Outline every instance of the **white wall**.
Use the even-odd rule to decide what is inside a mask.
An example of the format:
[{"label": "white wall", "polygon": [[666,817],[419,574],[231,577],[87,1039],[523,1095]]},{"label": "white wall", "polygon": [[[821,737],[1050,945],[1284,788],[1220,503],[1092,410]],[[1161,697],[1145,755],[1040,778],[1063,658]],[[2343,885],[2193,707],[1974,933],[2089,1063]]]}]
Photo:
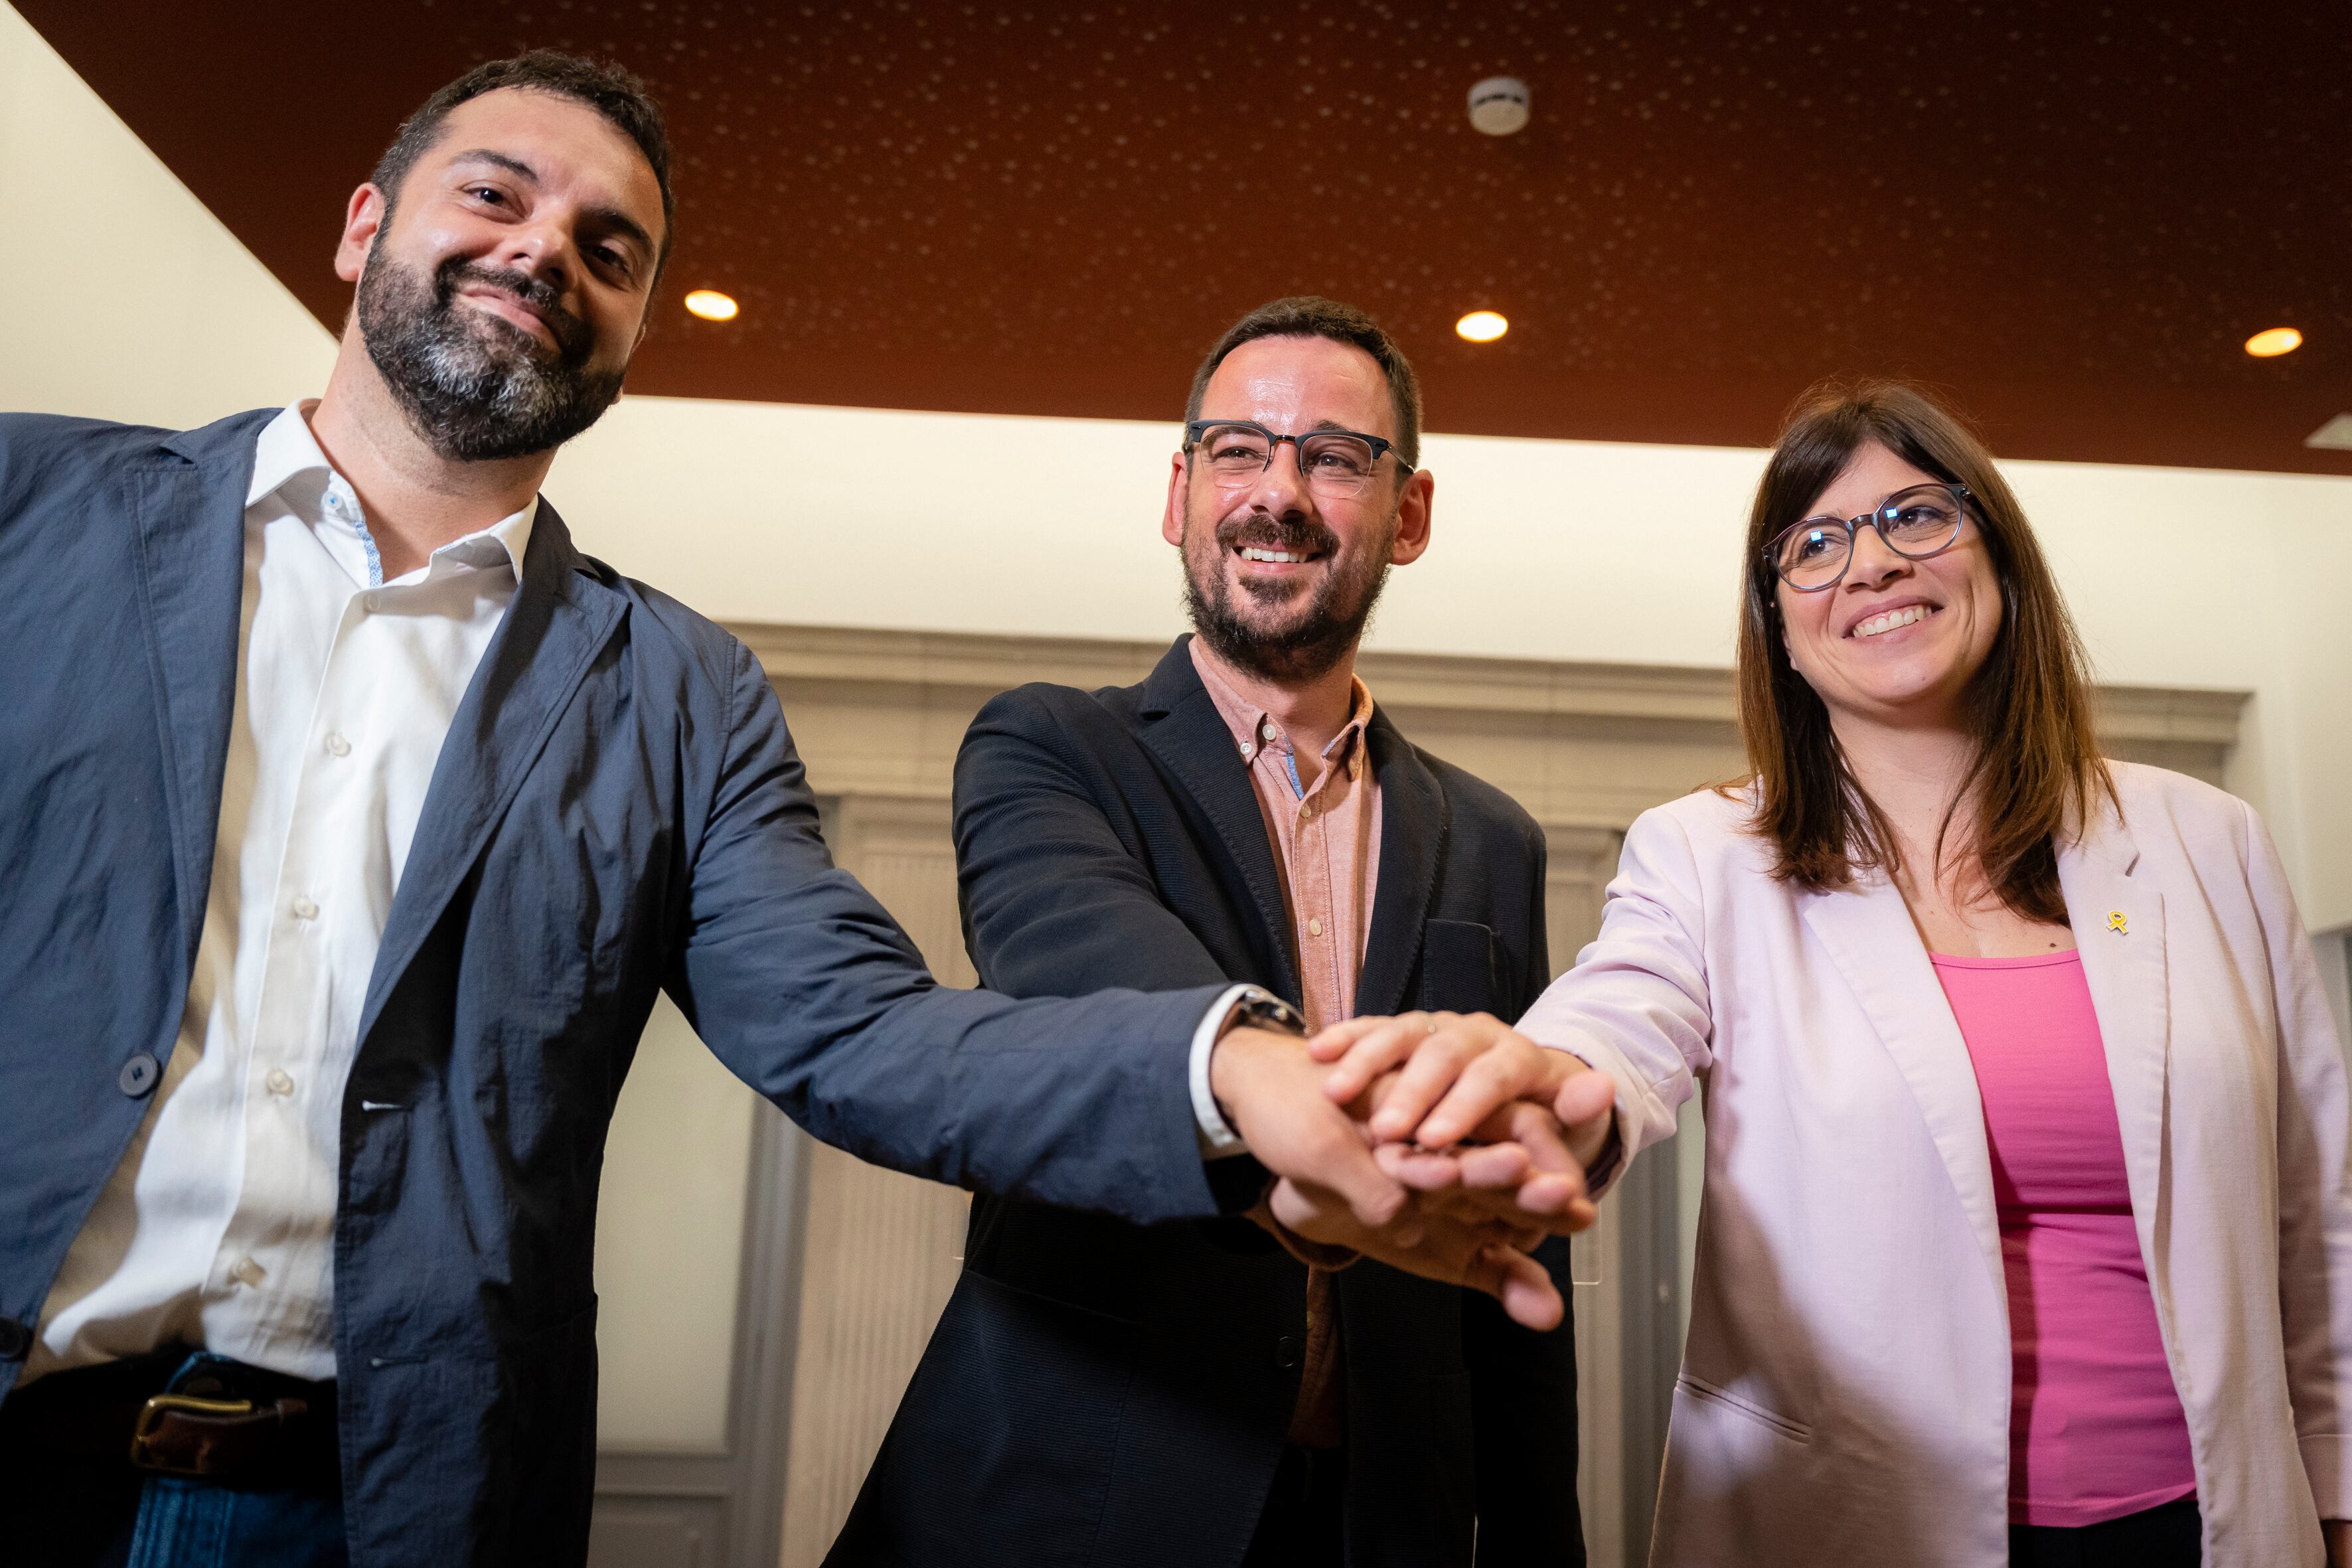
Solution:
[{"label": "white wall", "polygon": [[597,1223],[600,1444],[609,1448],[692,1453],[725,1452],[755,1100],[703,1046],[676,1005],[664,996],[657,1004],[620,1098],[608,1140]]},{"label": "white wall", "polygon": [[[317,393],[334,355],[331,337],[75,75],[14,9],[0,0],[0,408],[74,414],[184,427],[237,410]],[[330,256],[339,215],[321,215],[321,265]]]}]

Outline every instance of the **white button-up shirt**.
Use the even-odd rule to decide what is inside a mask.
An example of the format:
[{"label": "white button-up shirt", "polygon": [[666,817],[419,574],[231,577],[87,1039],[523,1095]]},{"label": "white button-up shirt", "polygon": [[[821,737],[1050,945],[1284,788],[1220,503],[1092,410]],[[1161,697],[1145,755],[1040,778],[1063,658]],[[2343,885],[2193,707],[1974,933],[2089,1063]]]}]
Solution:
[{"label": "white button-up shirt", "polygon": [[537,504],[434,552],[426,565],[388,584],[357,497],[317,447],[302,406],[289,408],[261,432],[247,507],[238,667],[215,858],[197,956],[175,1049],[142,1126],[70,1249],[43,1310],[26,1378],[185,1342],[301,1378],[332,1377],[332,1248],[343,1091],[376,951],[449,723],[517,589]]}]

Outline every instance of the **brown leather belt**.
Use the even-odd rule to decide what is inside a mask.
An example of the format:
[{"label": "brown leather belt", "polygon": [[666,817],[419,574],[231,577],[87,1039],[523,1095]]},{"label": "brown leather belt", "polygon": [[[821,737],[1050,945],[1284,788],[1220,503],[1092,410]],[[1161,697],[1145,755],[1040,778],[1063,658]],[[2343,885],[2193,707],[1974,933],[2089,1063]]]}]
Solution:
[{"label": "brown leather belt", "polygon": [[191,1360],[189,1352],[177,1350],[47,1375],[0,1402],[0,1464],[70,1459],[187,1478],[237,1489],[334,1490],[340,1487],[334,1383],[299,1380],[211,1355]]}]

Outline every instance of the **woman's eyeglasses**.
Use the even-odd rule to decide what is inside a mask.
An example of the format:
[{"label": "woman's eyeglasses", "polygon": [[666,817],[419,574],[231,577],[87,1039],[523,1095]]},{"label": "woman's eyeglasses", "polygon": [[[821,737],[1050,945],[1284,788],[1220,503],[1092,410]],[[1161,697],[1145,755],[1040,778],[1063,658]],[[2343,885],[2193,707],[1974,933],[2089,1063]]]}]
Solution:
[{"label": "woman's eyeglasses", "polygon": [[1799,592],[1818,592],[1835,586],[1847,572],[1860,529],[1872,527],[1890,551],[1909,560],[1927,559],[1950,548],[1958,540],[1968,517],[1969,491],[1960,485],[1937,483],[1912,487],[1888,496],[1874,511],[1843,521],[1824,515],[1805,519],[1782,531],[1764,550],[1767,562],[1782,580]]}]

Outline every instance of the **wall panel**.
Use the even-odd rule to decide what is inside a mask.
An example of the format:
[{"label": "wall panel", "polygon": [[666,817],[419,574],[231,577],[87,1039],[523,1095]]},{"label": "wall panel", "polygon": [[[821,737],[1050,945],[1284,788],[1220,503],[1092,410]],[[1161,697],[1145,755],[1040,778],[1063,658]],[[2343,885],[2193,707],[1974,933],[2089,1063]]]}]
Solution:
[{"label": "wall panel", "polygon": [[[969,1197],[960,1190],[881,1169],[835,1149],[815,1146],[811,1163],[791,1445],[783,1504],[783,1568],[815,1568],[841,1526],[960,1271]],[[961,941],[947,803],[943,798],[861,795],[840,795],[832,830],[836,860],[859,878],[913,938],[933,972],[944,984],[970,986],[974,977]],[[911,740],[921,727],[885,724],[875,731]]]}]

